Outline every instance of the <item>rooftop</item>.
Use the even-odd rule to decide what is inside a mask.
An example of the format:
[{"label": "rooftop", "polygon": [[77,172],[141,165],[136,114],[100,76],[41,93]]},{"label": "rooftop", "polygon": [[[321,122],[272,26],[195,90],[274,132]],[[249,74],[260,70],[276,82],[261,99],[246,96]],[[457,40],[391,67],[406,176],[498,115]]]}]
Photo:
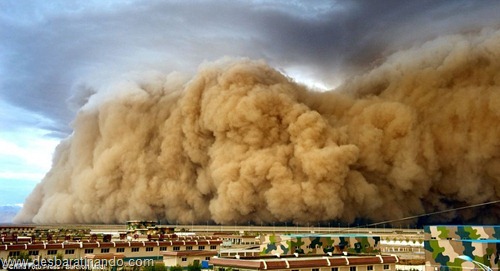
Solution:
[{"label": "rooftop", "polygon": [[196,250],[185,250],[181,251],[167,251],[162,253],[162,255],[167,256],[214,256],[218,254],[218,252],[216,251]]},{"label": "rooftop", "polygon": [[170,246],[193,245],[217,245],[222,243],[222,241],[217,239],[213,240],[208,239],[206,240],[178,240],[158,241],[129,241],[95,242],[42,242],[19,244],[4,244],[0,245],[0,250],[12,251],[19,250],[53,249],[87,248],[99,248],[122,247],[151,247]]},{"label": "rooftop", "polygon": [[337,234],[285,234],[282,236],[298,237],[302,237],[300,238],[306,237],[310,237],[314,238],[319,237],[319,238],[324,237],[332,238],[333,237],[379,237],[371,234],[346,233],[339,233]]},{"label": "rooftop", "polygon": [[250,257],[230,258],[211,258],[209,263],[215,266],[223,266],[239,268],[243,268],[263,270],[272,270],[296,268],[317,267],[342,266],[357,265],[387,264],[400,262],[398,256],[388,255],[355,256],[343,256],[337,255],[327,256],[323,255],[303,256],[296,257],[298,256],[290,255],[292,256],[276,257]]}]

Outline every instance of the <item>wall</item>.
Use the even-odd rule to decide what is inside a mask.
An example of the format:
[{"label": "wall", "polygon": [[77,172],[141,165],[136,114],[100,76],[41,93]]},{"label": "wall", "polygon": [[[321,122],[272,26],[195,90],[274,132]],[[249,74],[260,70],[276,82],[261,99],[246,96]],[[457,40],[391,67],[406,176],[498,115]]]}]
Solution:
[{"label": "wall", "polygon": [[500,226],[428,226],[424,228],[425,232],[425,239],[424,244],[426,264],[426,271],[443,270],[457,270],[455,271],[475,269],[480,270],[477,265],[459,258],[462,255],[466,255],[476,261],[486,265],[494,270],[498,270],[500,266],[500,241],[498,237],[500,237]]},{"label": "wall", "polygon": [[337,253],[341,253],[345,251],[352,253],[375,253],[379,252],[380,237],[376,236],[357,235],[352,234],[350,235],[279,235],[267,235],[262,237],[260,246],[261,254],[273,254],[288,255],[296,253],[303,254],[324,254],[328,252]]}]

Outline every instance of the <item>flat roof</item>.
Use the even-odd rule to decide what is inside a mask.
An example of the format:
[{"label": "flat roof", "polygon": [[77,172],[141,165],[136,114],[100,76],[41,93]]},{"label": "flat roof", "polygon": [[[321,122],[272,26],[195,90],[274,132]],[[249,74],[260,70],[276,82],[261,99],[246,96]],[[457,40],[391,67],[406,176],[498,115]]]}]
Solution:
[{"label": "flat roof", "polygon": [[282,236],[299,237],[344,237],[380,237],[377,235],[368,234],[348,233],[340,233],[338,234],[285,234]]}]

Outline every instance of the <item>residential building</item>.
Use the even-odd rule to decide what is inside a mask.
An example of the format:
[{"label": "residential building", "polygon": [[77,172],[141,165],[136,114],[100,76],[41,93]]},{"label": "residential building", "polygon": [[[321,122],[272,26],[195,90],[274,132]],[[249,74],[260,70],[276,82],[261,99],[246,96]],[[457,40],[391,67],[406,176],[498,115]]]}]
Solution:
[{"label": "residential building", "polygon": [[222,246],[226,247],[239,246],[237,247],[246,246],[256,246],[260,245],[260,241],[259,237],[255,235],[237,234],[232,234],[218,233],[214,235],[223,240]]},{"label": "residential building", "polygon": [[214,256],[215,256],[219,253],[217,251],[195,250],[188,251],[168,251],[163,253],[163,261],[166,267],[179,266],[186,267],[190,264],[199,264],[205,267],[208,267],[209,260]]},{"label": "residential building", "polygon": [[423,254],[424,252],[424,247],[423,240],[418,240],[414,239],[412,240],[381,240],[380,243],[380,251],[383,253],[402,253]]},{"label": "residential building", "polygon": [[210,263],[215,271],[223,271],[227,270],[238,271],[263,270],[279,270],[302,271],[395,271],[395,266],[399,259],[395,256],[378,255],[368,256],[334,255],[313,255],[309,256],[297,254],[279,257],[273,256],[247,257],[227,258],[211,258]]},{"label": "residential building", "polygon": [[83,258],[87,255],[103,255],[118,254],[123,255],[124,261],[132,259],[151,259],[157,261],[163,261],[163,254],[168,251],[179,251],[194,250],[218,252],[222,241],[211,236],[195,236],[190,239],[186,240],[175,239],[162,241],[129,241],[95,242],[49,242],[25,244],[10,244],[0,245],[0,258],[5,259],[19,256],[22,251],[27,251],[32,258],[52,258],[59,256],[65,259],[79,259]]},{"label": "residential building", "polygon": [[219,255],[221,257],[231,257],[240,256],[242,257],[257,256],[261,255],[261,251],[258,248],[254,249],[247,249],[229,248],[221,248]]}]

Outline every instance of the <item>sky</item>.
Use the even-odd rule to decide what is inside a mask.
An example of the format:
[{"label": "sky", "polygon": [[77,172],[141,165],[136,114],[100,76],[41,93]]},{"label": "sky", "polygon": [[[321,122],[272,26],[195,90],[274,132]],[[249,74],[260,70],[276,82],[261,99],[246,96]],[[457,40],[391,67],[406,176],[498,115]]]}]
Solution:
[{"label": "sky", "polygon": [[36,1],[1,0],[0,8],[0,206],[20,205],[35,186],[50,168],[54,149],[60,141],[72,133],[71,123],[78,109],[95,90],[131,74],[153,71],[168,73],[174,71],[190,74],[195,72],[200,63],[214,61],[225,57],[263,59],[272,66],[298,81],[318,90],[333,89],[351,76],[370,69],[391,53],[420,44],[437,36],[474,31],[486,27],[497,28],[500,23],[497,13],[500,3],[495,1],[347,1],[141,1],[137,0],[119,1]]}]

